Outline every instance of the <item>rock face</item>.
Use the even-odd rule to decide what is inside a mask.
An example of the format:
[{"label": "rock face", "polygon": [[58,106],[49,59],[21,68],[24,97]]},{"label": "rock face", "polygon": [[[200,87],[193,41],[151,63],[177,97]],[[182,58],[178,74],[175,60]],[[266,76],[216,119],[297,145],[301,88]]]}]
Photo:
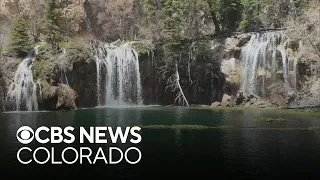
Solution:
[{"label": "rock face", "polygon": [[[241,70],[241,64],[239,60],[241,52],[241,47],[248,42],[251,36],[250,34],[243,34],[228,38],[217,38],[211,41],[211,53],[196,57],[196,63],[192,65],[189,72],[188,71],[187,64],[183,64],[179,66],[180,83],[185,94],[190,104],[199,104],[210,105],[214,102],[221,102],[225,93],[229,96],[235,96],[240,86]],[[159,72],[159,68],[163,65],[161,57],[164,56],[159,47],[154,54],[154,56],[142,55],[140,57],[140,63],[141,77],[143,85],[144,99],[146,104],[160,104],[164,105],[173,104],[176,94],[167,89],[166,78],[160,79],[164,72]],[[189,57],[184,57],[185,59]]]},{"label": "rock face", "polygon": [[6,90],[5,86],[6,88],[5,82],[3,78],[3,75],[1,71],[0,72],[0,111],[1,113],[4,109],[5,105],[6,94]]},{"label": "rock face", "polygon": [[0,59],[0,111],[5,111],[7,107],[6,99],[7,97],[7,93],[10,85],[13,80],[14,76],[14,74],[21,60],[16,58],[4,55]]},{"label": "rock face", "polygon": [[46,85],[42,92],[43,92],[41,96],[40,103],[41,108],[45,110],[68,110],[75,109],[79,107],[79,102],[77,93],[72,89],[68,86],[63,84],[58,84],[58,86],[54,86]]},{"label": "rock face", "polygon": [[[205,56],[199,56],[188,72],[187,64],[183,64],[179,65],[180,83],[182,88],[190,104],[202,104],[215,108],[220,106],[225,107],[236,106],[265,108],[283,106],[299,106],[320,105],[320,64],[318,60],[311,60],[301,61],[297,66],[297,90],[288,90],[282,83],[267,83],[270,90],[268,98],[259,97],[253,94],[245,95],[240,88],[242,72],[241,49],[245,43],[250,39],[250,33],[233,37],[214,40],[212,44],[212,53]],[[81,42],[77,42],[69,45],[61,52],[54,52],[50,49],[40,49],[35,61],[34,70],[34,77],[35,81],[39,80],[40,84],[37,90],[40,110],[66,110],[75,109],[81,107],[95,107],[97,104],[97,94],[96,89],[97,79],[96,64],[91,47],[87,43]],[[159,104],[164,105],[173,104],[176,94],[167,89],[167,79],[163,78],[159,68],[163,66],[162,62],[163,53],[158,49],[159,52],[155,52],[155,56],[151,56],[146,54],[140,54],[140,66],[141,80],[143,88],[144,104]],[[20,60],[11,57],[7,57],[0,63],[3,74],[0,73],[0,110],[4,106],[4,102],[8,86],[13,79],[14,73]],[[279,79],[283,75],[279,73]]]},{"label": "rock face", "polygon": [[79,97],[79,107],[95,107],[97,104],[97,87],[96,89],[97,79],[96,64],[94,59],[89,48],[84,45],[81,47],[77,47],[72,49],[68,49],[65,55],[61,60],[66,63],[58,65],[61,68],[57,68],[57,72],[59,72],[60,76],[60,82],[64,82],[70,86],[70,87],[76,91]]},{"label": "rock face", "polygon": [[[188,72],[187,65],[183,64],[179,67],[180,83],[185,95],[188,100],[189,104],[198,104],[209,105],[213,102],[222,100],[223,93],[223,89],[225,82],[225,78],[219,67],[220,67],[219,63],[213,59],[205,58],[199,58],[196,64],[192,66],[190,70],[190,75]],[[173,104],[176,97],[177,91],[173,92],[172,93],[172,89],[168,88],[167,80],[169,75],[172,75],[172,72],[168,73],[166,77],[163,77],[163,73],[159,68],[163,65],[160,63],[164,54],[158,53],[154,56],[157,58],[153,60],[147,55],[140,56],[140,63],[141,79],[143,90],[143,96],[145,104],[153,104],[168,105]]]},{"label": "rock face", "polygon": [[[96,65],[90,49],[86,45],[83,41],[78,43],[70,44],[63,52],[57,52],[44,44],[40,46],[39,51],[35,58],[33,68],[33,78],[34,82],[37,82],[37,97],[39,110],[66,110],[75,109],[81,107],[92,107],[96,106]],[[5,102],[5,96],[13,79],[16,70],[21,60],[7,56],[6,55],[1,62],[0,75],[0,107],[2,111],[4,105],[6,110],[13,110],[13,102]]]},{"label": "rock face", "polygon": [[96,67],[95,62],[89,51],[87,50],[85,45],[81,43],[76,45],[73,43],[72,47],[68,48],[62,53],[52,56],[53,52],[49,49],[40,50],[40,54],[36,57],[35,64],[35,79],[39,79],[41,83],[38,98],[40,102],[39,107],[40,109],[49,110],[68,110],[83,107],[91,107],[96,106]]},{"label": "rock face", "polygon": [[299,78],[297,84],[297,88],[298,92],[294,95],[294,99],[290,104],[293,106],[319,106],[320,104],[320,61],[319,59],[317,60],[307,60],[303,61],[298,64],[298,68]]},{"label": "rock face", "polygon": [[[243,46],[250,40],[251,34],[244,34],[227,38],[215,39],[212,44],[210,58],[204,59],[199,58],[192,68],[190,76],[188,76],[186,65],[181,65],[179,68],[181,86],[190,104],[199,104],[212,105],[212,107],[223,106],[235,106],[264,108],[275,107],[304,106],[320,106],[320,59],[309,59],[298,63],[295,70],[293,51],[290,46],[286,48],[287,54],[288,68],[290,68],[288,75],[288,84],[284,83],[284,72],[280,70],[275,72],[274,76],[270,76],[271,71],[267,70],[257,69],[257,74],[256,81],[265,86],[256,88],[261,89],[265,89],[265,95],[258,96],[254,94],[249,94],[245,95],[241,90],[241,83],[243,71],[241,53]],[[161,67],[161,59],[157,58],[162,55],[156,53],[155,59],[141,56],[141,66],[144,95],[147,104],[158,103],[166,105],[174,103],[175,94],[164,90],[167,86],[164,79],[157,79],[160,75],[156,68]],[[283,66],[281,54],[277,51],[276,56],[276,60],[281,70]],[[272,54],[269,54],[266,58],[271,58]]]}]

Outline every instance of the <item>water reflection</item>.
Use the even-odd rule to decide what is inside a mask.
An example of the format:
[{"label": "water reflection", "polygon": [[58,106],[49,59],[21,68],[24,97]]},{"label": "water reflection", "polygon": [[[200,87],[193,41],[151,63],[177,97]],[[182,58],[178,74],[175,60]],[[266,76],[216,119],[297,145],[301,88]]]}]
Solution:
[{"label": "water reflection", "polygon": [[[121,127],[140,125],[202,125],[207,127],[234,126],[230,129],[219,128],[204,130],[174,128],[170,129],[142,129],[142,143],[137,145],[143,153],[143,159],[139,166],[130,166],[122,165],[111,170],[105,166],[88,168],[84,171],[82,166],[63,167],[62,169],[73,175],[98,173],[99,174],[128,174],[137,177],[143,177],[146,172],[152,172],[156,174],[173,172],[177,174],[194,173],[205,173],[216,175],[231,174],[235,173],[242,177],[269,177],[273,178],[301,173],[312,175],[318,175],[318,167],[320,160],[320,131],[311,131],[307,128],[320,125],[319,115],[280,113],[269,111],[243,111],[211,110],[195,110],[184,108],[124,108],[120,109],[112,108],[87,109],[64,112],[20,113],[10,113],[0,114],[0,161],[5,173],[22,174],[30,171],[41,174],[54,174],[57,168],[48,169],[44,167],[40,169],[32,166],[20,166],[16,160],[17,148],[21,146],[16,139],[16,132],[19,127],[27,125],[35,129],[40,126],[72,126],[77,127],[104,126]],[[286,120],[279,122],[255,121],[258,117],[281,118]],[[119,141],[115,146],[125,149],[132,146],[131,144],[123,144]],[[103,145],[104,149],[110,145]]]}]

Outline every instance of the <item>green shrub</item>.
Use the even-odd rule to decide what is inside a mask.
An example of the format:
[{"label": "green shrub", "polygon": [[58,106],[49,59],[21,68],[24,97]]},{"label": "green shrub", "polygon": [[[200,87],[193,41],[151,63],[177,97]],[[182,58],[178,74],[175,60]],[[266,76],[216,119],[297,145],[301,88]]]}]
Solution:
[{"label": "green shrub", "polygon": [[10,48],[9,48],[12,53],[17,56],[25,56],[32,48],[32,44],[28,33],[28,27],[23,17],[19,15],[17,15],[14,19],[13,25],[11,33],[10,46]]}]

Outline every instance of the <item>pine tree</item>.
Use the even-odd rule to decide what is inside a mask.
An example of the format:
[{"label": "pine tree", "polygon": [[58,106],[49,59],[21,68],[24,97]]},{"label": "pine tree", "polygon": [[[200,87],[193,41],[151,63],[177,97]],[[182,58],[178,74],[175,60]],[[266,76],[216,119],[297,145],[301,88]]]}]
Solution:
[{"label": "pine tree", "polygon": [[242,7],[240,1],[241,0],[219,0],[218,5],[218,12],[221,18],[222,26],[225,32],[231,32],[235,30],[238,25],[238,24],[241,19]]},{"label": "pine tree", "polygon": [[57,0],[49,0],[46,10],[44,26],[43,27],[43,31],[45,36],[45,40],[55,48],[59,48],[59,43],[61,43],[64,39],[65,35],[64,22],[64,18],[58,3]]},{"label": "pine tree", "polygon": [[178,54],[181,52],[182,48],[181,40],[183,40],[182,31],[182,25],[183,21],[182,17],[183,13],[183,7],[184,3],[180,1],[176,0],[166,0],[164,4],[164,12],[165,16],[164,20],[165,32],[165,36],[166,42],[164,47],[165,47],[166,60],[169,61],[174,62],[178,59],[180,55]]},{"label": "pine tree", "polygon": [[259,24],[260,26],[259,8],[261,1],[257,0],[241,0],[241,3],[244,9],[243,8],[242,20],[239,26],[239,30],[242,31],[254,31],[258,30]]},{"label": "pine tree", "polygon": [[23,17],[19,15],[17,15],[14,19],[13,25],[11,33],[11,36],[10,49],[14,55],[20,56],[24,56],[26,53],[32,49],[32,45],[28,32],[28,27]]}]

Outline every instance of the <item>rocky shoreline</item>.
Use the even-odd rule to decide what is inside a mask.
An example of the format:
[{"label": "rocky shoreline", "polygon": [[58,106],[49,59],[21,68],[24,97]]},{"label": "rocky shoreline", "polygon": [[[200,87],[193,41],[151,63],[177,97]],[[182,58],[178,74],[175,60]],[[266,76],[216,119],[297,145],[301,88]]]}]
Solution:
[{"label": "rocky shoreline", "polygon": [[320,115],[320,106],[315,106],[309,107],[311,106],[303,107],[258,107],[241,107],[237,106],[231,107],[221,107],[223,106],[214,107],[207,105],[192,105],[191,104],[190,109],[194,109],[213,110],[229,110],[234,111],[232,110],[238,111],[236,110],[245,111],[274,111],[288,113],[305,113],[310,114]]}]

